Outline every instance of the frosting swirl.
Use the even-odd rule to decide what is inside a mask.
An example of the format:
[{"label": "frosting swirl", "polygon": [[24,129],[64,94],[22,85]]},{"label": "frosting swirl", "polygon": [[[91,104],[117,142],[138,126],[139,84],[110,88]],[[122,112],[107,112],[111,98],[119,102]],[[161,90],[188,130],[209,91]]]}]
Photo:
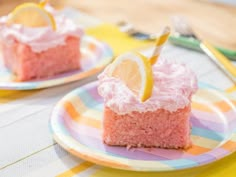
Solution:
[{"label": "frosting swirl", "polygon": [[195,74],[188,68],[184,64],[180,64],[171,62],[161,59],[159,59],[158,63],[153,66],[154,85],[153,90],[152,96],[147,100],[145,102],[141,102],[125,84],[120,80],[116,78],[108,76],[107,74],[109,66],[98,76],[99,81],[98,92],[104,99],[105,105],[118,114],[126,114],[135,111],[139,112],[154,111],[158,109],[164,109],[173,112],[190,104],[192,94],[196,92],[197,88],[197,80]]},{"label": "frosting swirl", "polygon": [[0,40],[6,43],[12,43],[16,41],[20,42],[27,45],[31,47],[32,51],[37,52],[41,52],[46,50],[50,48],[56,47],[58,45],[65,45],[65,41],[68,36],[72,36],[79,37],[83,34],[83,30],[74,23],[69,19],[64,17],[64,16],[59,14],[50,7],[46,7],[52,12],[56,22],[57,30],[55,31],[50,27],[41,27],[33,28],[22,26],[24,25],[16,24],[9,25],[5,22],[7,22],[8,16],[4,16],[0,18]]}]

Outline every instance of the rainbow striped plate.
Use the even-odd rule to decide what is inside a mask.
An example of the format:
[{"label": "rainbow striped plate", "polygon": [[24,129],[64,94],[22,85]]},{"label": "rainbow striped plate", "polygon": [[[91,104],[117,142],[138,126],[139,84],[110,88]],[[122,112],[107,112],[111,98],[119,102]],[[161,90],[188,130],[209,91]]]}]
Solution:
[{"label": "rainbow striped plate", "polygon": [[108,146],[103,143],[101,135],[103,108],[103,99],[97,94],[97,82],[92,82],[73,91],[64,97],[57,105],[54,109],[50,121],[50,126],[54,139],[64,148],[73,155],[100,165],[120,169],[138,171],[166,171],[182,169],[200,166],[210,163],[230,154],[236,150],[236,98],[229,97],[224,93],[211,89],[201,89],[193,96],[191,121],[192,125],[191,138],[193,142],[192,148],[185,150],[172,150],[156,148],[135,148],[128,150],[124,147],[120,147]]},{"label": "rainbow striped plate", "polygon": [[63,73],[53,77],[44,79],[27,81],[23,82],[19,82],[15,81],[15,76],[4,67],[3,62],[0,55],[0,89],[17,90],[27,90],[45,88],[64,84],[82,79],[90,76],[100,71],[108,64],[112,61],[113,54],[112,50],[108,45],[88,36],[83,36],[81,43],[81,52],[82,56],[81,63],[81,69],[75,71]]}]

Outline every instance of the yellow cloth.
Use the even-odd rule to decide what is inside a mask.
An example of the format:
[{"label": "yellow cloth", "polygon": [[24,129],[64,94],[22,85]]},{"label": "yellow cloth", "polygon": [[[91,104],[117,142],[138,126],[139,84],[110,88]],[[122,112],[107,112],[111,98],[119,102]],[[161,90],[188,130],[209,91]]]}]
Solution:
[{"label": "yellow cloth", "polygon": [[136,49],[141,48],[147,47],[155,43],[153,42],[155,41],[144,41],[136,39],[135,39],[131,37],[125,33],[121,32],[115,25],[107,24],[104,24],[97,26],[86,30],[86,34],[87,34],[96,38],[100,40],[101,41],[103,41],[110,45],[114,51],[115,56],[116,56],[122,53]]}]

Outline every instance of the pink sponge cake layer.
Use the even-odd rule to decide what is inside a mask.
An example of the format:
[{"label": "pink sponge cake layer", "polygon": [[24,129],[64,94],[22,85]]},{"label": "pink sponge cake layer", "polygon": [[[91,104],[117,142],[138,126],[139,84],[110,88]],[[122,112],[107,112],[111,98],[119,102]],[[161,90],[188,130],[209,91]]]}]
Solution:
[{"label": "pink sponge cake layer", "polygon": [[150,111],[141,113],[139,112],[133,112],[129,114],[121,115],[118,114],[106,107],[104,112],[103,131],[103,139],[106,144],[110,145],[114,145],[132,147],[151,147],[174,148],[187,148],[191,146],[190,135],[190,126],[189,121],[190,109],[190,105],[182,109],[179,109],[173,113],[163,109],[159,109],[155,111]]},{"label": "pink sponge cake layer", "polygon": [[5,64],[10,70],[16,74],[17,80],[22,81],[33,79],[43,78],[56,75],[56,74],[77,69],[81,66],[79,60],[80,56],[79,43],[80,43],[79,38],[73,37],[68,37],[65,41],[65,45],[59,45],[54,47],[38,53],[33,51],[28,45],[18,42],[17,41],[9,45],[8,43],[2,44],[3,54],[3,59]]},{"label": "pink sponge cake layer", "polygon": [[103,97],[104,101],[103,134],[103,141],[109,145],[133,147],[150,147],[173,148],[187,148],[191,146],[190,131],[190,124],[191,100],[192,94],[196,92],[197,88],[197,82],[195,74],[189,69],[185,65],[169,62],[159,58],[158,64],[153,65],[153,71],[154,83],[152,95],[149,99],[142,103],[128,88],[122,81],[116,78],[110,77],[107,73],[109,70],[109,66],[98,76],[99,80],[98,93]]},{"label": "pink sponge cake layer", "polygon": [[43,78],[52,76],[65,72],[77,69],[80,67],[80,41],[83,34],[83,30],[67,18],[60,14],[55,11],[50,7],[46,7],[53,15],[56,22],[56,30],[54,30],[49,26],[33,28],[24,26],[19,24],[13,24],[9,25],[7,22],[9,16],[5,16],[0,18],[0,44],[2,48],[3,58],[6,67],[10,69],[17,76],[17,80],[22,81],[33,79]]}]

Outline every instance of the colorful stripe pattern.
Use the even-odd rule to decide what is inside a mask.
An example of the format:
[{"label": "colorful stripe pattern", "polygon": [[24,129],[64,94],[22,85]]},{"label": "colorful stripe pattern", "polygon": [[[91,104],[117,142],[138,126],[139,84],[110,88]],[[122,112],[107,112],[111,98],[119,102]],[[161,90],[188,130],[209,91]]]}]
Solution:
[{"label": "colorful stripe pattern", "polygon": [[113,53],[111,48],[107,45],[91,37],[87,36],[86,36],[82,38],[81,45],[81,51],[82,55],[81,62],[81,69],[80,69],[76,71],[69,72],[50,78],[38,80],[29,81],[25,82],[19,82],[15,81],[14,76],[4,67],[1,57],[0,60],[0,89],[13,90],[27,90],[45,88],[59,85],[64,84],[82,79],[97,73],[100,71],[108,64],[112,61]]},{"label": "colorful stripe pattern", "polygon": [[101,134],[101,123],[103,107],[103,101],[97,92],[97,82],[93,82],[75,90],[64,97],[58,104],[53,111],[50,123],[51,128],[54,139],[68,151],[73,154],[79,157],[97,164],[114,168],[138,171],[168,171],[177,169],[181,169],[199,166],[212,162],[225,156],[230,154],[236,150],[236,100],[233,100],[225,94],[215,90],[209,89],[200,89],[193,98],[191,121],[192,127],[191,138],[193,142],[193,147],[187,150],[171,150],[155,148],[135,148],[128,150],[123,147],[113,147],[105,145],[102,141]]}]

